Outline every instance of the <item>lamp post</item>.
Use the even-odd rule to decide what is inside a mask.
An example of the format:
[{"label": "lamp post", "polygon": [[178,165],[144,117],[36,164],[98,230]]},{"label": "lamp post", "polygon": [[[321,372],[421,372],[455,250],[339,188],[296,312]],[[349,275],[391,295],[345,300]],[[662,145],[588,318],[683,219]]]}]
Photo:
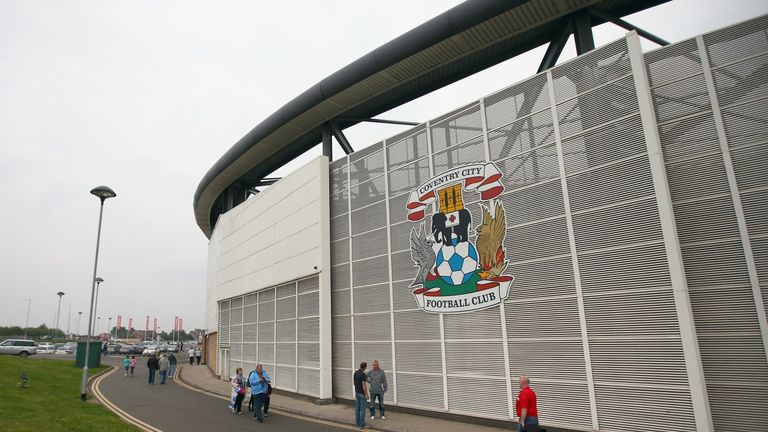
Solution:
[{"label": "lamp post", "polygon": [[80,330],[80,322],[82,314],[82,311],[79,311],[78,313],[77,330],[78,339],[79,339],[81,335]]},{"label": "lamp post", "polygon": [[116,193],[108,187],[104,186],[100,186],[91,190],[90,193],[99,198],[100,202],[99,222],[98,224],[96,248],[92,281],[92,286],[89,323],[87,335],[84,364],[81,386],[81,400],[85,403],[87,396],[88,365],[89,359],[89,354],[91,338],[91,324],[94,311],[94,293],[97,283],[96,279],[98,260],[98,255],[103,212],[104,201],[109,198],[115,197]]},{"label": "lamp post", "polygon": [[[93,321],[94,320],[93,316],[95,316],[97,312],[98,303],[99,291],[100,283],[104,282],[104,278],[98,277],[95,279],[96,285],[96,289],[95,300],[93,306],[93,313],[90,319]],[[93,322],[94,328],[95,329],[97,329],[95,321]]]},{"label": "lamp post", "polygon": [[72,304],[68,305],[68,311],[67,324],[67,328],[66,337],[69,338],[70,334],[71,313],[71,305]]},{"label": "lamp post", "polygon": [[30,299],[25,299],[28,303],[27,307],[27,311],[25,325],[24,334],[24,338],[27,339],[27,333],[29,325],[29,318],[32,300]]},{"label": "lamp post", "polygon": [[112,317],[109,317],[108,320],[107,333],[110,337],[111,335],[111,323]]},{"label": "lamp post", "polygon": [[[66,293],[60,291],[57,294],[59,297],[58,307],[56,317],[56,324],[55,331],[60,331],[59,326],[60,310],[61,304],[61,300],[64,294]],[[55,333],[54,336],[55,338]]]}]

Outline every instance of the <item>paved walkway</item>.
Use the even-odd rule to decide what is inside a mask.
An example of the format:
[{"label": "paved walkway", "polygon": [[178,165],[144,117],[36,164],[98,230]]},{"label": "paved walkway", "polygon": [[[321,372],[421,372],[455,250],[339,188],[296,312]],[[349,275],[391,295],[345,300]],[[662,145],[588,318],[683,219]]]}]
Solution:
[{"label": "paved walkway", "polygon": [[[366,426],[373,429],[391,432],[465,432],[469,431],[488,432],[508,432],[517,426],[510,422],[507,428],[499,428],[462,422],[415,415],[389,410],[385,421],[380,419],[371,420],[366,415]],[[270,411],[276,410],[329,421],[354,426],[354,406],[342,403],[326,405],[319,405],[307,400],[291,397],[281,394],[273,394],[271,398]],[[226,399],[230,393],[232,387],[228,382],[220,380],[213,375],[205,365],[192,366],[182,364],[180,377],[182,383],[195,388]]]}]

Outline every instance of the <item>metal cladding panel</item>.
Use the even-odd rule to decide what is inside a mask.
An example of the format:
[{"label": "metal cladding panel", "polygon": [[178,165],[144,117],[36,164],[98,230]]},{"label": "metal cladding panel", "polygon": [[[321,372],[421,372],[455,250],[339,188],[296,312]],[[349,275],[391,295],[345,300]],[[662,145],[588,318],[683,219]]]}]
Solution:
[{"label": "metal cladding panel", "polygon": [[398,167],[405,164],[409,164],[426,156],[428,152],[427,143],[427,135],[423,126],[419,126],[420,132],[415,133],[408,131],[409,136],[402,138],[392,138],[387,141],[386,156],[389,170],[394,170]]},{"label": "metal cladding panel", "polygon": [[714,67],[725,65],[750,56],[768,51],[768,38],[765,31],[768,26],[768,17],[762,16],[740,24],[729,27],[704,35],[704,39],[710,59],[710,63]]},{"label": "metal cladding panel", "polygon": [[340,240],[331,242],[331,258],[332,262],[340,263],[344,263],[349,262],[350,258],[350,247],[348,239],[344,239]]},{"label": "metal cladding panel", "polygon": [[768,110],[765,99],[759,100],[741,105],[722,108],[722,113],[728,137],[728,142],[731,147],[751,145],[767,142],[768,136],[765,125],[768,120]]},{"label": "metal cladding panel", "polygon": [[503,202],[505,208],[514,209],[507,217],[508,225],[514,226],[562,215],[564,212],[562,197],[562,190],[559,182],[553,181],[549,181],[525,188],[512,191],[508,193],[501,195],[498,199]]},{"label": "metal cladding panel", "polygon": [[[505,314],[508,318],[506,322],[507,330],[507,336],[510,340],[517,339],[523,342],[528,338],[541,339],[568,338],[574,340],[579,339],[581,335],[577,304],[575,296],[564,298],[549,298],[526,301],[510,301],[505,304]],[[526,319],[518,319],[523,316]]]},{"label": "metal cladding panel", "polygon": [[635,105],[630,116],[612,123],[606,124],[563,140],[562,144],[566,173],[570,174],[645,153],[646,149],[645,139],[642,133],[642,124]]},{"label": "metal cladding panel", "polygon": [[319,396],[319,391],[320,385],[319,381],[320,371],[317,369],[308,369],[300,367],[298,370],[298,376],[297,391],[300,393],[312,396]]},{"label": "metal cladding panel", "polygon": [[[411,310],[407,311],[394,312],[395,341],[432,341],[441,339],[441,330],[439,316],[434,314],[425,314],[420,310]],[[411,298],[410,301],[413,301],[410,291],[406,291]]]},{"label": "metal cladding panel", "polygon": [[346,289],[351,286],[351,278],[349,268],[350,264],[344,264],[340,265],[334,265],[331,269],[331,277],[332,291]]},{"label": "metal cladding panel", "polygon": [[737,63],[724,66],[713,71],[718,98],[721,105],[726,106],[734,104],[738,104],[768,97],[768,83],[763,76],[768,72],[768,52],[765,52],[756,57],[743,60]]},{"label": "metal cladding panel", "polygon": [[407,372],[434,373],[437,371],[442,371],[442,347],[439,341],[432,342],[418,341],[412,342],[397,342],[395,346],[398,371]]},{"label": "metal cladding panel", "polygon": [[764,235],[768,234],[768,201],[768,190],[756,190],[741,193],[742,204],[747,227],[752,236]]},{"label": "metal cladding panel", "polygon": [[[740,189],[744,190],[759,187],[765,187],[767,183],[765,173],[765,167],[768,166],[768,142],[752,147],[735,150],[732,151],[733,165],[737,181]],[[766,120],[768,120],[768,115],[766,115]]]},{"label": "metal cladding panel", "polygon": [[297,314],[298,318],[314,317],[319,315],[319,292],[311,292],[313,293],[304,294],[297,296]]},{"label": "metal cladding panel", "polygon": [[297,390],[296,389],[296,366],[287,366],[278,364],[276,367],[274,383],[275,388],[293,391]]},{"label": "metal cladding panel", "polygon": [[[546,88],[546,74],[540,74],[521,83],[512,86],[484,98],[484,104],[488,130],[494,130],[534,113],[541,111],[550,105],[549,94]],[[551,126],[551,115],[549,121]]]},{"label": "metal cladding panel", "polygon": [[497,162],[497,166],[503,175],[502,182],[509,191],[542,182],[559,178],[559,169],[555,144],[550,145],[544,145]]},{"label": "metal cladding panel", "polygon": [[333,368],[332,379],[332,393],[334,397],[350,399],[354,399],[353,377],[354,369],[348,368],[340,369],[342,368]]},{"label": "metal cladding panel", "polygon": [[[481,339],[496,339],[501,340],[502,335],[501,328],[501,319],[498,307],[489,309],[481,310],[471,314],[456,314],[444,316],[444,336],[446,340]],[[473,328],[472,332],[467,331],[468,328]]]},{"label": "metal cladding panel", "polygon": [[282,365],[295,365],[296,361],[296,343],[282,343],[278,342],[276,345],[276,363]]},{"label": "metal cladding panel", "polygon": [[654,192],[648,158],[644,156],[633,158],[591,170],[574,174],[568,177],[568,185],[571,202],[571,210],[575,212],[627,200],[653,196]]},{"label": "metal cladding panel", "polygon": [[429,161],[426,157],[411,163],[403,165],[389,172],[388,178],[389,180],[389,193],[392,195],[398,195],[403,193],[407,193],[414,189],[430,178],[429,173]]},{"label": "metal cladding panel", "polygon": [[297,345],[298,351],[298,366],[301,367],[320,368],[320,348],[318,343],[301,343]]},{"label": "metal cladding panel", "polygon": [[380,228],[357,236],[352,237],[352,260],[358,260],[383,255],[388,252],[387,228]]},{"label": "metal cladding panel", "polygon": [[391,340],[390,321],[390,314],[385,313],[381,314],[373,314],[355,315],[353,323],[355,331],[354,334],[355,338],[355,342],[383,342]]},{"label": "metal cladding panel", "polygon": [[695,116],[659,126],[660,137],[665,157],[667,161],[673,161],[677,159],[704,154],[705,153],[716,152],[720,150],[716,132],[716,127],[712,113],[702,113]]},{"label": "metal cladding panel", "polygon": [[648,53],[644,56],[650,84],[653,88],[674,81],[678,81],[683,77],[694,75],[702,72],[701,59],[699,55],[697,44],[695,39],[688,39]]},{"label": "metal cladding panel", "polygon": [[[691,400],[688,387],[679,388],[665,387],[660,389],[658,385],[650,388],[627,387],[600,383],[596,383],[595,388],[597,407],[600,424],[600,431],[613,432],[647,432],[651,426],[655,430],[696,431],[696,426],[691,408]],[[659,407],[665,407],[663,412],[671,414],[655,416],[649,414]]]},{"label": "metal cladding panel", "polygon": [[[349,237],[349,226],[348,217],[346,213],[340,216],[332,218],[330,224],[330,228],[331,240],[341,240],[345,239]],[[349,256],[344,259],[348,260]]]},{"label": "metal cladding panel", "polygon": [[658,121],[662,123],[675,119],[710,109],[710,104],[706,89],[706,84],[703,75],[696,75],[691,77],[653,88],[652,90]]},{"label": "metal cladding panel", "polygon": [[573,215],[573,224],[577,250],[580,252],[601,249],[607,246],[617,247],[658,240],[662,237],[661,227],[656,202],[653,198],[649,198],[627,203],[627,204],[587,211]]},{"label": "metal cladding panel", "polygon": [[296,342],[296,320],[282,320],[275,323],[276,329],[276,342]]},{"label": "metal cladding panel", "polygon": [[560,296],[571,296],[576,294],[573,270],[570,256],[562,256],[539,261],[516,263],[510,264],[509,271],[516,276],[515,284],[519,292],[516,299],[529,299],[541,297]]},{"label": "metal cladding panel", "polygon": [[317,343],[320,337],[319,334],[320,320],[318,316],[313,318],[304,318],[297,320],[297,333],[299,342],[310,342]]},{"label": "metal cladding panel", "polygon": [[390,343],[374,342],[356,342],[354,348],[354,365],[357,366],[362,362],[366,362],[370,365],[374,359],[380,362],[382,369],[387,370],[392,364],[392,347]]},{"label": "metal cladding panel", "polygon": [[476,104],[449,118],[436,122],[431,125],[430,130],[432,141],[432,152],[439,152],[447,148],[469,140],[482,134],[482,129],[480,115],[480,105]]},{"label": "metal cladding panel", "polygon": [[398,405],[409,407],[419,408],[436,411],[444,411],[444,393],[443,378],[439,374],[435,375],[429,375],[401,372],[396,372],[398,400]]},{"label": "metal cladding panel", "polygon": [[582,381],[586,382],[586,372],[581,338],[569,340],[560,337],[559,340],[509,340],[509,360],[511,376],[528,375],[534,381],[542,379]]},{"label": "metal cladding panel", "polygon": [[390,307],[390,297],[389,284],[380,284],[363,287],[353,289],[355,298],[364,299],[364,300],[355,302],[355,313],[382,312],[388,312]]},{"label": "metal cladding panel", "polygon": [[[542,414],[547,412],[547,423],[553,427],[581,430],[591,430],[590,404],[586,382],[573,382],[551,381],[538,379],[531,381],[531,386],[535,388],[537,396],[537,408]],[[513,396],[519,392],[517,380],[513,378]],[[518,370],[511,376],[515,377],[523,372]]]},{"label": "metal cladding panel", "polygon": [[495,378],[470,377],[465,375],[449,376],[448,381],[448,396],[449,412],[491,418],[504,419],[508,418],[508,410],[505,380],[505,376],[498,372]]},{"label": "metal cladding panel", "polygon": [[336,317],[337,316],[348,315],[351,311],[350,297],[351,293],[350,289],[341,289],[337,290],[333,290],[331,294],[331,308],[332,316]]},{"label": "metal cladding panel", "polygon": [[485,161],[485,151],[482,137],[478,137],[458,145],[449,148],[433,155],[433,163],[435,172],[442,172],[454,167],[467,164],[479,163]]},{"label": "metal cladding panel", "polygon": [[276,318],[281,319],[296,318],[296,296],[291,297],[283,298],[276,300]]}]

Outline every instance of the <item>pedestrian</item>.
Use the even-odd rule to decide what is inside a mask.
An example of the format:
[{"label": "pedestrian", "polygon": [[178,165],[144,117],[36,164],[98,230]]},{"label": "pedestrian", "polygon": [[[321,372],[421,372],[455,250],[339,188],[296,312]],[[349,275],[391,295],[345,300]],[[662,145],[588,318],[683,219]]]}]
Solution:
[{"label": "pedestrian", "polygon": [[267,372],[263,368],[262,364],[257,364],[255,374],[251,374],[251,378],[250,382],[251,388],[252,398],[254,402],[254,420],[257,420],[262,423],[264,418],[262,411],[271,380]]},{"label": "pedestrian", "polygon": [[232,414],[236,413],[241,416],[242,412],[242,402],[246,394],[246,388],[245,383],[243,377],[243,369],[238,367],[236,370],[236,374],[232,381],[232,384],[235,389],[235,395],[236,393],[234,404],[232,408]]},{"label": "pedestrian", "polygon": [[202,354],[202,350],[200,346],[198,346],[195,351],[195,354],[197,358],[197,365],[200,365]]},{"label": "pedestrian", "polygon": [[529,386],[530,382],[528,376],[522,375],[519,378],[520,391],[515,402],[516,412],[518,419],[518,432],[529,431],[538,431],[539,429],[536,395],[534,391]]},{"label": "pedestrian", "polygon": [[372,363],[372,369],[366,373],[367,381],[370,386],[369,392],[370,394],[370,408],[371,420],[375,419],[375,409],[376,399],[378,399],[378,405],[381,419],[386,420],[385,414],[383,398],[388,389],[388,385],[385,372],[380,368],[378,360],[374,360]]},{"label": "pedestrian", "polygon": [[172,381],[173,380],[175,368],[176,368],[177,361],[176,356],[172,353],[168,356],[169,364],[170,362],[169,377]]},{"label": "pedestrian", "polygon": [[155,380],[155,375],[156,371],[159,367],[159,361],[156,356],[156,354],[152,354],[149,358],[147,362],[147,366],[149,371],[148,383],[153,385]]},{"label": "pedestrian", "polygon": [[125,359],[123,360],[124,372],[124,376],[128,376],[129,369],[131,361],[130,360],[129,356],[126,355]]},{"label": "pedestrian", "polygon": [[163,354],[158,363],[159,363],[159,369],[161,380],[161,384],[165,384],[168,372],[170,368],[170,363],[167,357]]},{"label": "pedestrian", "polygon": [[188,351],[189,361],[190,365],[193,365],[195,353],[194,347],[190,347],[190,348]]},{"label": "pedestrian", "polygon": [[136,360],[135,355],[132,355],[130,359],[130,364],[129,362],[130,368],[130,375],[132,376],[134,375],[134,371],[136,364]]},{"label": "pedestrian", "polygon": [[366,383],[367,380],[365,371],[367,367],[367,362],[361,362],[360,367],[354,374],[353,377],[355,393],[355,405],[356,423],[359,428],[363,429],[365,426],[365,409],[368,398],[368,393]]}]

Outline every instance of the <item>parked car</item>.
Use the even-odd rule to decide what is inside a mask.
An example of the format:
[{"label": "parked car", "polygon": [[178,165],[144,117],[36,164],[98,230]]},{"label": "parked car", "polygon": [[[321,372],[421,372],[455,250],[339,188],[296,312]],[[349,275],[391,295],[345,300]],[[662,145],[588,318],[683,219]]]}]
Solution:
[{"label": "parked car", "polygon": [[44,354],[53,354],[55,351],[55,344],[51,342],[41,342],[37,347],[37,353]]},{"label": "parked car", "polygon": [[125,345],[121,345],[118,351],[119,354],[124,355],[128,355],[133,353],[134,351],[134,346],[129,344],[123,344]]},{"label": "parked car", "polygon": [[146,345],[142,353],[143,356],[147,356],[152,355],[158,353],[158,347],[154,345]]},{"label": "parked car", "polygon": [[106,349],[107,354],[115,354],[119,353],[120,345],[116,344],[108,344],[107,347],[107,351]]},{"label": "parked car", "polygon": [[0,343],[0,354],[11,355],[18,355],[22,357],[26,357],[37,353],[35,341],[19,339],[8,339]]}]

